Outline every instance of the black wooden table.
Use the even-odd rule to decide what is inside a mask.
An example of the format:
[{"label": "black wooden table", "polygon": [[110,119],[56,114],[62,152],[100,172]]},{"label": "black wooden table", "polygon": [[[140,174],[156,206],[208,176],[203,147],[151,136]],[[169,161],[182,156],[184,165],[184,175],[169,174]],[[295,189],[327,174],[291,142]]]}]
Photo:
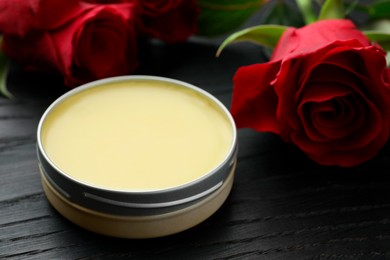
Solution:
[{"label": "black wooden table", "polygon": [[[66,90],[58,77],[27,73],[15,67],[9,78],[9,83],[16,97],[13,101],[0,97],[0,259],[104,259],[119,258],[154,259],[385,259],[390,257],[390,145],[385,146],[376,158],[358,167],[347,169],[319,166],[309,160],[296,148],[283,142],[276,136],[266,133],[258,133],[247,129],[239,130],[238,135],[240,147],[238,163],[233,190],[225,204],[210,218],[196,227],[178,234],[162,238],[143,240],[129,240],[106,237],[83,230],[65,219],[51,207],[42,191],[38,170],[35,147],[38,120],[47,106],[57,97]],[[227,106],[231,105],[232,77],[237,67],[266,60],[260,47],[246,44],[240,44],[227,48],[219,59],[214,57],[218,42],[193,37],[188,43],[173,45],[157,43],[144,43],[141,57],[142,63],[137,73],[169,77],[189,82],[211,92]]]}]

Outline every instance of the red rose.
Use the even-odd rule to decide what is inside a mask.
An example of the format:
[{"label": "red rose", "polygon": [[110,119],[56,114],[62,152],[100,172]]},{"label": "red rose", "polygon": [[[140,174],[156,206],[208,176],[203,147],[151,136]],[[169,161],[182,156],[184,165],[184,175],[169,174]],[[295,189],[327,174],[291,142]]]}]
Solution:
[{"label": "red rose", "polygon": [[72,18],[78,15],[78,11],[74,12],[78,5],[78,0],[11,0],[13,1],[5,0],[0,0],[0,26],[2,34],[11,34],[23,37],[28,32],[35,29],[52,29],[62,25]]},{"label": "red rose", "polygon": [[102,4],[128,2],[128,3],[137,2],[140,6],[140,18],[138,21],[138,28],[141,33],[142,34],[149,37],[157,38],[168,43],[172,43],[184,41],[197,31],[197,20],[199,12],[196,0],[145,0],[141,1],[131,0],[85,0],[86,2]]},{"label": "red rose", "polygon": [[184,41],[191,35],[197,31],[197,19],[199,11],[197,7],[196,0],[158,0],[154,1],[151,0],[147,1],[140,1],[141,7],[141,18],[140,29],[142,33],[148,36],[157,38],[169,43]]},{"label": "red rose", "polygon": [[385,54],[379,46],[371,45],[367,38],[348,20],[323,20],[298,29],[290,28],[282,35],[269,62],[240,68],[234,78],[233,102],[231,110],[238,127],[250,127],[260,131],[268,131],[278,134],[286,141],[294,144],[302,150],[311,158],[321,164],[328,165],[351,166],[357,165],[372,158],[388,140],[390,128],[390,69],[386,67]]},{"label": "red rose", "polygon": [[[3,49],[6,55],[12,59],[19,61],[34,69],[53,69],[61,73],[64,77],[66,85],[75,86],[96,79],[125,74],[132,72],[137,65],[136,54],[136,44],[135,23],[137,6],[129,3],[106,5],[97,5],[80,3],[67,15],[68,19],[60,26],[56,28],[50,28],[43,24],[23,36],[17,33],[12,33],[11,28],[4,28],[0,26],[0,30],[9,33],[4,33]],[[51,15],[47,12],[37,13],[37,19]],[[20,17],[7,17],[15,21]],[[42,0],[41,5],[47,2]],[[53,15],[58,14],[54,11]]]},{"label": "red rose", "polygon": [[65,28],[57,33],[53,34],[53,39],[62,53],[65,53],[69,51],[69,55],[64,55],[63,63],[64,67],[64,74],[69,83],[73,85],[79,84],[96,79],[119,75],[124,75],[133,71],[138,64],[137,60],[136,35],[134,26],[135,22],[136,6],[132,4],[119,4],[115,5],[88,5],[83,8],[87,10],[83,15],[74,20]]}]

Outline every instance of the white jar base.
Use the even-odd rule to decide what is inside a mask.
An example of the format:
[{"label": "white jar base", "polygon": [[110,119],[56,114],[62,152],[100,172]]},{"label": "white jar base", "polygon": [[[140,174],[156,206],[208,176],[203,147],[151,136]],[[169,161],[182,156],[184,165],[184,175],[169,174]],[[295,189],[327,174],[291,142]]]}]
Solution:
[{"label": "white jar base", "polygon": [[66,218],[72,222],[88,230],[105,235],[116,237],[137,239],[158,237],[165,236],[180,232],[190,228],[204,221],[218,210],[222,205],[230,193],[233,184],[235,167],[235,164],[229,175],[226,179],[221,187],[213,193],[197,203],[185,208],[171,212],[159,215],[145,216],[123,216],[103,213],[88,209],[71,202],[54,189],[42,172],[41,178],[44,191],[51,205]]}]

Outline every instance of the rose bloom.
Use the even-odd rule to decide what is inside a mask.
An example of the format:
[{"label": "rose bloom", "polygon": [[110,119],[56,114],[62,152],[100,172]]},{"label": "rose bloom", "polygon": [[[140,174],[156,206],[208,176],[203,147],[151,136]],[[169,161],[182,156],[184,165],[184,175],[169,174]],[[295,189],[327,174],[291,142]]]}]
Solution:
[{"label": "rose bloom", "polygon": [[148,0],[146,1],[140,1],[142,9],[141,12],[141,17],[140,30],[144,35],[157,38],[169,43],[184,41],[191,35],[197,32],[197,20],[199,12],[196,0]]},{"label": "rose bloom", "polygon": [[54,29],[63,24],[70,19],[80,14],[76,11],[78,0],[14,0],[10,1],[6,0],[0,0],[0,27],[3,34],[17,35],[23,37],[32,30],[37,29]]},{"label": "rose bloom", "polygon": [[135,0],[84,0],[88,2],[101,4],[118,3],[138,3],[140,6],[140,18],[137,24],[138,29],[142,35],[159,39],[165,42],[170,43],[181,42],[187,40],[189,36],[197,32],[197,20],[199,12],[196,0],[143,0],[139,1]]},{"label": "rose bloom", "polygon": [[[137,55],[135,26],[137,17],[137,5],[129,3],[106,5],[98,5],[75,1],[55,0],[34,0],[30,1],[18,1],[17,7],[13,1],[0,1],[0,10],[12,10],[12,12],[3,11],[0,15],[0,30],[3,34],[3,51],[10,58],[24,65],[29,69],[40,70],[56,71],[62,74],[66,85],[74,86],[97,79],[131,73],[137,65]],[[59,4],[53,8],[52,2]]]},{"label": "rose bloom", "polygon": [[312,159],[320,164],[350,167],[364,162],[375,156],[380,149],[388,140],[390,128],[390,69],[386,67],[385,53],[379,46],[371,44],[367,38],[348,20],[322,20],[299,29],[293,28],[287,29],[280,39],[269,62],[240,68],[235,75],[232,106],[231,111],[238,127],[249,127],[259,131],[271,132],[280,135],[282,139],[297,146]]}]

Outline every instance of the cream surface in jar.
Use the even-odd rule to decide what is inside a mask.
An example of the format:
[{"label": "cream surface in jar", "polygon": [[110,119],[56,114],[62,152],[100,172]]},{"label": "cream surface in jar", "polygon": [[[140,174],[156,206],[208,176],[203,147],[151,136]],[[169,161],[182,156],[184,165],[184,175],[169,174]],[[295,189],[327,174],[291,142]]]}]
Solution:
[{"label": "cream surface in jar", "polygon": [[47,117],[42,128],[42,142],[49,159],[63,171],[76,180],[100,187],[123,190],[156,190],[174,187],[190,182],[206,174],[224,160],[232,143],[232,129],[227,120],[211,102],[193,91],[181,88],[171,83],[147,81],[131,81],[133,82],[107,84],[101,87],[88,89],[69,98],[56,106]]}]

